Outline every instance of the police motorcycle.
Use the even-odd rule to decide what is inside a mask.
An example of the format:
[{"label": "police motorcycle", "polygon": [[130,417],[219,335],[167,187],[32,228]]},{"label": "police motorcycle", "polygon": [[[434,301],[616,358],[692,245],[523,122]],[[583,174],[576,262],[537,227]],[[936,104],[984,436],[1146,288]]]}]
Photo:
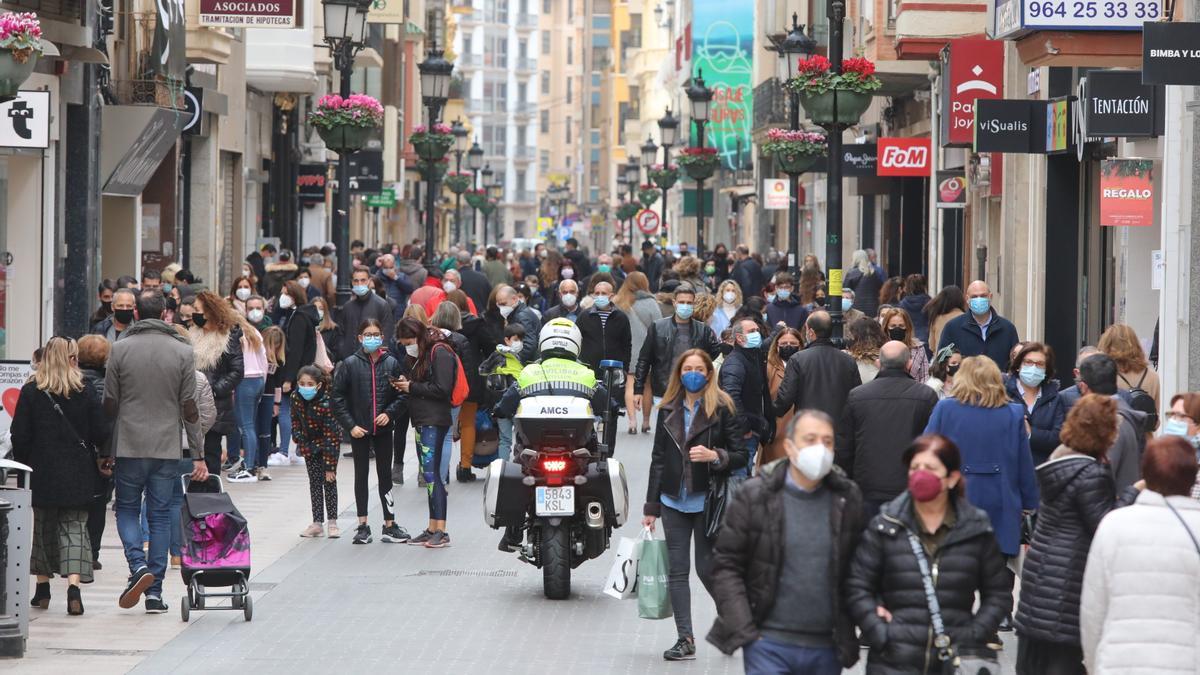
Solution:
[{"label": "police motorcycle", "polygon": [[[571,570],[607,551],[612,531],[628,518],[629,502],[626,477],[622,464],[612,457],[616,433],[616,414],[606,392],[619,390],[617,383],[624,365],[614,361],[602,362],[606,387],[598,389],[592,369],[577,361],[581,339],[579,328],[567,319],[555,319],[542,328],[539,341],[540,363],[527,365],[497,407],[500,414],[514,417],[514,438],[511,460],[497,459],[487,468],[484,480],[484,518],[492,529],[507,528],[499,549],[518,552],[520,560],[542,569],[544,595],[551,599],[564,599],[570,596]],[[602,411],[598,433],[596,408]]]}]

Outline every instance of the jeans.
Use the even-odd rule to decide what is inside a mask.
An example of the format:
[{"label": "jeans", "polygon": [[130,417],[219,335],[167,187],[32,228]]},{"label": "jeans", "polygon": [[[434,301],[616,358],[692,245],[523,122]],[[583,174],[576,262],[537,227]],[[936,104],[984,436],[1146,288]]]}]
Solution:
[{"label": "jeans", "polygon": [[[128,458],[117,458],[114,472],[117,527],[131,574],[143,567],[147,567],[156,580],[147,591],[148,596],[161,597],[163,579],[166,572],[170,533],[170,520],[169,511],[175,483],[179,481],[179,460]],[[150,538],[149,557],[144,550],[140,516],[143,495],[145,499]]]},{"label": "jeans", "polygon": [[288,457],[290,452],[291,436],[290,395],[283,395],[280,405],[278,418],[279,438],[279,446],[277,451],[282,454]]},{"label": "jeans", "polygon": [[[443,443],[443,449],[439,464],[440,470],[445,484],[449,484],[449,468],[451,460],[453,443],[453,434],[448,432]],[[460,418],[460,407],[453,407],[451,410],[452,421],[448,431],[456,428]]]},{"label": "jeans", "polygon": [[178,466],[173,484],[173,493],[169,508],[170,524],[170,538],[169,551],[171,556],[180,556],[183,541],[181,508],[183,503],[184,495],[181,477],[186,474],[191,474],[193,467],[192,459],[183,459],[178,461]]},{"label": "jeans", "polygon": [[754,465],[756,455],[759,449],[759,439],[756,433],[743,439],[743,443],[748,455],[748,461],[747,466],[733,471],[731,475],[747,477],[751,476],[751,470]]},{"label": "jeans", "polygon": [[273,392],[264,392],[258,400],[255,428],[257,435],[257,446],[258,450],[255,454],[253,465],[247,460],[247,469],[251,470],[267,466],[267,458],[271,450],[271,443],[270,439],[273,415],[274,397]]},{"label": "jeans", "polygon": [[429,519],[434,520],[446,520],[447,508],[447,493],[440,468],[443,462],[445,440],[448,435],[449,427],[435,426],[418,426],[417,449],[426,483],[428,497]]},{"label": "jeans", "polygon": [[788,644],[764,637],[743,646],[744,667],[746,675],[841,675],[842,667],[836,649],[830,647],[822,648],[806,647]]},{"label": "jeans", "polygon": [[[245,452],[245,466],[249,468],[255,465],[258,449],[257,414],[257,408],[265,386],[265,378],[244,378],[237,387],[235,395],[235,412],[237,424],[240,431],[240,446]],[[229,454],[229,461],[235,461],[237,457],[236,450],[231,446]]]},{"label": "jeans", "polygon": [[498,455],[500,459],[508,460],[512,450],[514,431],[514,421],[510,418],[500,418],[496,420],[498,425],[499,434]]},{"label": "jeans", "polygon": [[661,518],[668,551],[668,588],[673,610],[678,636],[682,638],[694,637],[690,611],[691,597],[689,582],[691,563],[688,548],[693,538],[695,543],[695,567],[697,575],[711,596],[710,575],[711,545],[705,533],[705,520],[703,512],[695,513],[684,513],[662,504]]}]

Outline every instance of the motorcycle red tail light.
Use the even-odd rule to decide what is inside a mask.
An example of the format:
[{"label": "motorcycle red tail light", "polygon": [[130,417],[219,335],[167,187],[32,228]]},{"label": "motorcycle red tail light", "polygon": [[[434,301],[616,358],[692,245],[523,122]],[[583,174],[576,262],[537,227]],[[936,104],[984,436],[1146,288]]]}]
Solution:
[{"label": "motorcycle red tail light", "polygon": [[542,458],[541,465],[543,470],[548,473],[561,473],[566,470],[568,463],[566,459],[560,458]]}]

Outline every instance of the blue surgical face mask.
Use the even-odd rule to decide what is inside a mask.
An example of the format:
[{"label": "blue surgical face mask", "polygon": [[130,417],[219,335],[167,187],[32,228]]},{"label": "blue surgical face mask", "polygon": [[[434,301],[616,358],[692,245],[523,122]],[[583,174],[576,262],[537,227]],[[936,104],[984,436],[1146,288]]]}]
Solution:
[{"label": "blue surgical face mask", "polygon": [[776,299],[777,295],[776,293],[769,293],[766,297],[768,301],[768,302],[772,302]]},{"label": "blue surgical face mask", "polygon": [[598,271],[602,273],[609,273],[611,270],[611,265],[605,264],[598,264]]},{"label": "blue surgical face mask", "polygon": [[852,307],[852,300],[847,298],[842,298],[841,302],[842,312],[848,312]]},{"label": "blue surgical face mask", "polygon": [[382,345],[383,340],[381,336],[365,336],[362,340],[362,344],[365,351],[369,353],[373,353],[379,349]]},{"label": "blue surgical face mask", "polygon": [[319,386],[301,386],[296,387],[304,401],[311,401],[317,394],[319,390]]},{"label": "blue surgical face mask", "polygon": [[681,374],[681,382],[686,390],[691,393],[696,393],[705,387],[708,378],[704,373],[697,371],[688,371]]},{"label": "blue surgical face mask", "polygon": [[604,309],[608,307],[610,303],[610,298],[607,296],[594,296],[594,306],[600,309]]},{"label": "blue surgical face mask", "polygon": [[791,292],[790,290],[782,289],[778,289],[776,292],[776,299],[781,300],[786,300],[790,298]]},{"label": "blue surgical face mask", "polygon": [[986,297],[977,297],[969,299],[969,307],[973,314],[978,315],[982,315],[988,313],[990,306],[990,299]]},{"label": "blue surgical face mask", "polygon": [[1171,418],[1167,420],[1163,427],[1163,434],[1176,436],[1187,437],[1188,425],[1185,421]]},{"label": "blue surgical face mask", "polygon": [[168,283],[163,283],[161,289],[164,294],[169,294],[173,288],[172,284]]},{"label": "blue surgical face mask", "polygon": [[678,318],[686,320],[691,318],[694,309],[692,304],[675,304],[675,313]]},{"label": "blue surgical face mask", "polygon": [[745,347],[749,349],[756,349],[760,347],[762,343],[762,337],[760,333],[756,331],[757,332],[747,333],[745,334],[746,340]]},{"label": "blue surgical face mask", "polygon": [[352,290],[355,295],[361,297],[365,295],[369,292],[369,287],[366,285],[353,285]]},{"label": "blue surgical face mask", "polygon": [[1045,379],[1045,369],[1037,366],[1028,365],[1024,365],[1020,368],[1019,375],[1021,382],[1030,387],[1038,387]]}]

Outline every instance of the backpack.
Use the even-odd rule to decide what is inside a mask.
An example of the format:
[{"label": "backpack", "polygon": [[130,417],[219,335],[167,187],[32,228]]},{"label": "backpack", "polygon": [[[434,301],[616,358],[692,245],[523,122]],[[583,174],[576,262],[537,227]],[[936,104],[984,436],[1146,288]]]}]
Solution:
[{"label": "backpack", "polygon": [[[1144,429],[1145,433],[1152,433],[1158,428],[1158,411],[1153,397],[1141,387],[1148,373],[1148,368],[1143,373],[1137,384],[1129,386],[1130,398],[1129,404],[1132,409],[1146,414]],[[1130,385],[1128,380],[1123,376],[1119,376],[1126,385]]]},{"label": "backpack", "polygon": [[461,406],[465,401],[469,393],[469,384],[460,358],[449,343],[439,343],[434,345],[435,350],[438,346],[443,346],[449,349],[456,362],[456,378],[450,401],[453,407]]}]

